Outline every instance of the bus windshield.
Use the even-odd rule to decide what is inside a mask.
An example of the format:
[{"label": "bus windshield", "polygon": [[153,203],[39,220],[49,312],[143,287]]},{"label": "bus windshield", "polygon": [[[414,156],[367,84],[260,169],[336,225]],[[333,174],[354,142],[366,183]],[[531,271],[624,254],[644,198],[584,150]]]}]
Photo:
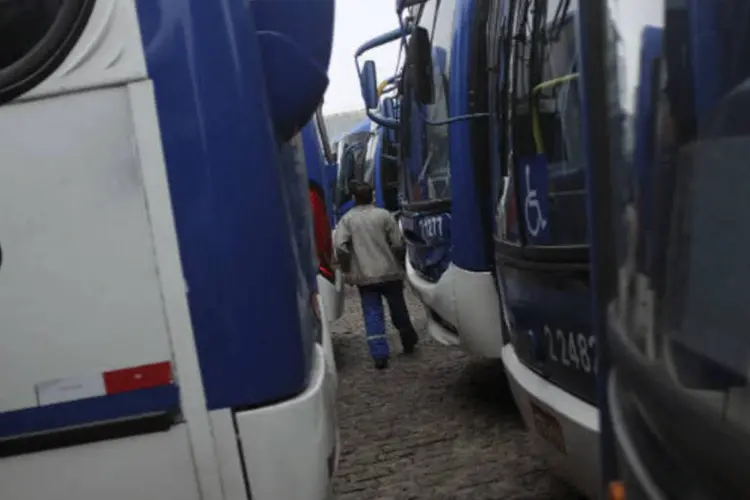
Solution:
[{"label": "bus windshield", "polygon": [[389,134],[384,131],[382,135],[382,146],[380,152],[380,173],[379,173],[382,189],[383,207],[390,211],[396,211],[400,209],[399,195],[400,187],[400,170],[398,158],[398,149],[397,145],[392,139]]},{"label": "bus windshield", "polygon": [[563,246],[584,246],[588,244],[588,231],[586,213],[586,187],[581,130],[581,91],[579,86],[578,60],[575,21],[577,2],[570,0],[534,0],[521,4],[504,38],[513,39],[508,62],[510,80],[500,99],[509,103],[509,112],[501,118],[505,122],[509,157],[508,179],[497,179],[499,193],[507,181],[513,192],[504,202],[517,206],[505,206],[505,213],[521,211],[525,220],[524,243],[528,245]]},{"label": "bus windshield", "polygon": [[[448,125],[430,125],[425,123],[421,139],[423,155],[419,162],[406,162],[411,166],[406,168],[406,203],[414,203],[447,200],[451,198],[450,154],[448,139]],[[432,43],[435,99],[433,104],[424,107],[423,113],[428,120],[434,122],[446,120],[449,116],[448,103],[448,95],[450,71],[450,58],[455,0],[444,0],[425,3],[418,20],[419,25],[428,30]],[[404,127],[403,133],[414,133],[410,127]]]},{"label": "bus windshield", "polygon": [[376,176],[376,157],[378,153],[379,143],[382,137],[382,131],[378,130],[377,132],[371,134],[367,143],[363,171],[363,180],[375,189],[376,186],[375,178]]},{"label": "bus windshield", "polygon": [[609,303],[607,339],[614,362],[610,372],[608,402],[617,448],[631,447],[631,458],[621,464],[624,479],[637,467],[649,473],[633,491],[644,491],[643,484],[663,498],[681,498],[684,491],[705,498],[747,498],[750,487],[745,466],[750,443],[750,337],[745,330],[749,316],[747,304],[749,275],[745,252],[750,244],[747,159],[750,152],[750,69],[746,29],[750,16],[746,0],[719,2],[683,2],[643,0],[609,1],[612,26],[603,60],[608,93],[590,106],[608,109],[609,145],[599,150],[590,167],[605,175],[595,184],[603,190],[601,208],[610,210],[613,241],[596,238],[612,257],[598,259],[597,272],[608,273],[613,267],[611,290],[604,286],[598,295]]},{"label": "bus windshield", "polygon": [[399,210],[399,170],[396,146],[384,129],[380,128],[369,137],[363,171],[363,180],[372,186],[376,191],[376,200],[381,207],[393,212]]},{"label": "bus windshield", "polygon": [[371,135],[369,131],[350,134],[341,139],[338,144],[338,152],[337,156],[338,162],[336,198],[336,204],[340,205],[345,202],[350,198],[349,187],[350,182],[356,180],[363,180],[364,176],[365,160],[367,148],[367,143]]}]

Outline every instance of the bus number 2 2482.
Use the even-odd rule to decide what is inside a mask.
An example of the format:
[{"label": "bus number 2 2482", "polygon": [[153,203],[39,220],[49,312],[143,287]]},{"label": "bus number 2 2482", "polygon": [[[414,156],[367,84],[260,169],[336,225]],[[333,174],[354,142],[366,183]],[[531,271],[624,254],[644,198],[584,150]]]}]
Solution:
[{"label": "bus number 2 2482", "polygon": [[548,350],[548,358],[555,363],[560,363],[566,367],[572,368],[587,373],[597,373],[596,352],[596,337],[592,335],[584,335],[583,333],[565,332],[560,329],[553,329],[545,325],[544,328],[544,335]]}]

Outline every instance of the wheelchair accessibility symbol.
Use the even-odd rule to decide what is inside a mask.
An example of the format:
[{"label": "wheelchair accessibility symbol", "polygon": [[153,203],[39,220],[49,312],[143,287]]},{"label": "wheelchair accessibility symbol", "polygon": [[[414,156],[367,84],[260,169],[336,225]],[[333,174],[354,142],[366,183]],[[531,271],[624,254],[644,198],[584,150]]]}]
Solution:
[{"label": "wheelchair accessibility symbol", "polygon": [[527,163],[525,167],[526,195],[524,204],[526,224],[528,232],[532,238],[536,238],[546,229],[548,222],[545,218],[540,201],[538,197],[537,190],[532,188],[531,179],[531,165]]}]

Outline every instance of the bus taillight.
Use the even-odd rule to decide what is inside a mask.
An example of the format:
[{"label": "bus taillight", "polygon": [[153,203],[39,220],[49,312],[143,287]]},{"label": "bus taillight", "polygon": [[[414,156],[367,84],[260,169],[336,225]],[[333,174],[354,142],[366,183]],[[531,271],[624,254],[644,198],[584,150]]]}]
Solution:
[{"label": "bus taillight", "polygon": [[319,272],[327,279],[334,281],[334,272],[332,266],[332,255],[333,251],[332,246],[331,230],[329,222],[324,198],[317,187],[310,185],[309,192],[312,208],[315,240],[316,250],[319,263]]}]

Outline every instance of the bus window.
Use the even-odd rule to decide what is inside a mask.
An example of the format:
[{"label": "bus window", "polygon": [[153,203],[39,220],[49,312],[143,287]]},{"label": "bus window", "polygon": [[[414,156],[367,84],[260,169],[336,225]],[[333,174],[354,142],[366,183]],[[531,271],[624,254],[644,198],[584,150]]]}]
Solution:
[{"label": "bus window", "polygon": [[[569,0],[523,2],[516,13],[512,32],[504,38],[513,40],[509,62],[510,85],[506,90],[511,107],[506,118],[506,131],[512,154],[509,171],[510,181],[516,192],[505,199],[516,204],[526,224],[526,243],[530,245],[587,245],[586,189],[581,132],[581,100],[578,78],[576,30],[574,21],[576,2]],[[502,185],[495,192],[503,192]]]},{"label": "bus window", "polygon": [[378,150],[378,143],[383,134],[382,134],[381,130],[371,134],[367,144],[366,153],[364,164],[362,180],[367,183],[372,187],[375,188],[376,164],[376,157]]},{"label": "bus window", "polygon": [[364,175],[365,159],[367,142],[370,136],[370,132],[358,132],[349,135],[343,138],[339,141],[337,158],[338,164],[336,198],[336,206],[340,206],[350,198],[349,186],[352,181],[363,180]]},{"label": "bus window", "polygon": [[[421,140],[423,144],[423,154],[418,168],[407,169],[407,200],[412,203],[417,202],[436,201],[450,199],[451,195],[449,147],[448,136],[448,125],[433,126],[424,124]],[[448,102],[448,92],[450,69],[450,55],[453,30],[453,22],[456,0],[444,0],[439,2],[428,2],[424,6],[419,17],[419,25],[428,30],[432,42],[433,54],[435,100],[433,104],[425,107],[424,113],[430,121],[443,121],[449,117]],[[405,126],[402,133],[410,131]],[[407,142],[414,139],[407,137]]]},{"label": "bus window", "polygon": [[[599,224],[596,254],[609,256],[597,259],[596,273],[610,273],[611,286],[599,290],[600,300],[608,302],[608,327],[605,338],[612,356],[607,395],[613,440],[612,455],[628,498],[748,498],[750,487],[746,469],[750,438],[750,337],[744,331],[748,321],[746,252],[750,239],[747,222],[750,207],[746,194],[750,176],[746,167],[750,146],[750,68],[747,57],[748,43],[743,34],[750,16],[743,0],[716,2],[676,2],[664,0],[606,1],[613,28],[604,53],[598,56],[598,65],[609,65],[590,72],[587,86],[607,84],[607,94],[596,98],[588,110],[608,110],[609,142],[606,148],[595,148],[590,168],[601,197],[612,229]],[[599,131],[588,141],[607,137]]]}]

